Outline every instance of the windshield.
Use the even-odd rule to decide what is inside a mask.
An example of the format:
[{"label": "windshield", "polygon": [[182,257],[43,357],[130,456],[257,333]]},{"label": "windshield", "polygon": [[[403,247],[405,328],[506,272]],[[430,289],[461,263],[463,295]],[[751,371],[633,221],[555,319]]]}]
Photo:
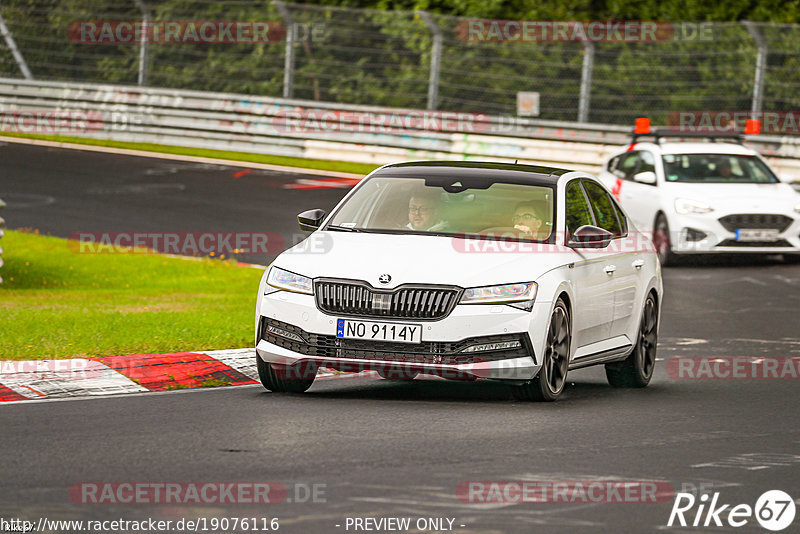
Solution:
[{"label": "windshield", "polygon": [[775,183],[779,181],[767,166],[757,157],[745,155],[713,154],[668,154],[663,156],[665,174],[667,182],[735,183]]},{"label": "windshield", "polygon": [[550,239],[554,225],[553,208],[553,188],[542,186],[486,181],[464,185],[455,179],[446,184],[434,185],[422,178],[392,178],[372,177],[363,182],[332,217],[325,229],[334,230],[410,234],[456,235],[505,238],[535,241],[546,241]]}]

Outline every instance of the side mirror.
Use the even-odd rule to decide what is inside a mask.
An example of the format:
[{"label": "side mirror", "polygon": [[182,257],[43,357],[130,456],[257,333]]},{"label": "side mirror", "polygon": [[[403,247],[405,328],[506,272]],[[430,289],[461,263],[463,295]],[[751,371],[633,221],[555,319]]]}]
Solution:
[{"label": "side mirror", "polygon": [[656,174],[652,171],[643,171],[634,175],[633,180],[640,183],[651,185],[655,185],[657,182]]},{"label": "side mirror", "polygon": [[613,238],[614,234],[604,229],[590,225],[585,225],[578,228],[571,236],[567,246],[574,248],[604,248],[608,246]]},{"label": "side mirror", "polygon": [[319,228],[326,214],[325,210],[319,209],[313,209],[301,213],[297,216],[300,229],[303,231],[313,232]]}]

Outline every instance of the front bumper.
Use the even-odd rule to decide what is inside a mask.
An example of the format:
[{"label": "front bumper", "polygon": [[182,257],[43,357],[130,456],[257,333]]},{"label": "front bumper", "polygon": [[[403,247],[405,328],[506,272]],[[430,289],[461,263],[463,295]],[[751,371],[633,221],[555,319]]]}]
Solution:
[{"label": "front bumper", "polygon": [[[481,378],[515,381],[531,380],[541,368],[531,339],[531,329],[538,316],[549,312],[544,303],[535,304],[531,313],[506,306],[459,305],[446,317],[437,321],[423,323],[422,344],[409,344],[336,338],[336,316],[325,314],[317,309],[312,296],[277,292],[262,297],[256,335],[256,351],[263,361],[279,366],[298,368],[305,364],[328,367],[348,372],[379,370],[390,372],[401,370],[429,374],[454,379],[471,380]],[[463,352],[469,346],[510,341],[519,340],[518,347],[495,350]],[[267,323],[291,333],[292,339],[267,331]],[[412,319],[389,319],[381,321],[409,324],[417,322]]]},{"label": "front bumper", "polygon": [[724,217],[731,215],[750,215],[739,211],[735,213],[715,212],[701,215],[695,214],[689,214],[683,215],[674,213],[669,217],[670,237],[673,252],[680,254],[738,253],[783,253],[796,254],[800,253],[800,214],[794,214],[792,223],[778,234],[778,241],[760,242],[737,241],[735,231],[725,227],[719,220]]}]

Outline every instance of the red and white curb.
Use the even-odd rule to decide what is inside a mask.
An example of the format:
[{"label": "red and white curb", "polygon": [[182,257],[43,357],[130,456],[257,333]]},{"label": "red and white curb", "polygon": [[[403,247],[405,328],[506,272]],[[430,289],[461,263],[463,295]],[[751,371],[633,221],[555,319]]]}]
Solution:
[{"label": "red and white curb", "polygon": [[[211,351],[132,355],[52,360],[0,361],[0,402],[111,395],[142,392],[214,386],[255,384],[259,382],[254,349],[232,349]],[[317,376],[321,378],[333,378],[341,375],[331,370],[321,369]]]}]

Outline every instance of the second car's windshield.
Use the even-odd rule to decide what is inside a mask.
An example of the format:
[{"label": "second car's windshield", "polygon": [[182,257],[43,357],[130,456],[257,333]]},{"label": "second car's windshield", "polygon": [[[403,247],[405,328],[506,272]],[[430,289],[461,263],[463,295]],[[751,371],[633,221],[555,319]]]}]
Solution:
[{"label": "second car's windshield", "polygon": [[665,177],[668,182],[703,182],[726,183],[772,183],[779,182],[777,178],[763,162],[754,156],[722,154],[665,154],[663,157]]},{"label": "second car's windshield", "polygon": [[444,185],[432,185],[423,178],[389,178],[373,177],[362,183],[334,215],[328,224],[327,229],[345,229],[394,233],[411,233],[509,237],[522,240],[547,241],[553,233],[553,191],[552,187],[486,181],[480,184],[465,185],[458,181]]}]

